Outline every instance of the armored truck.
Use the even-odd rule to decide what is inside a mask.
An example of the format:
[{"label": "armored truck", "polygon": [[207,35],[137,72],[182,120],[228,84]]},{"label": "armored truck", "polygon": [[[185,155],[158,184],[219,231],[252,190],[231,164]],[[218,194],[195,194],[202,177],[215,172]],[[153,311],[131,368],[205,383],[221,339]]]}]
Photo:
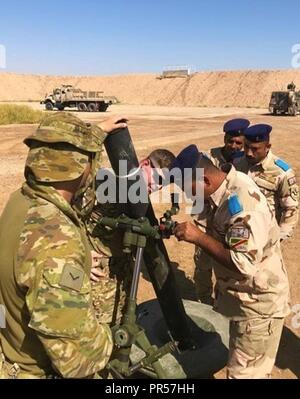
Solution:
[{"label": "armored truck", "polygon": [[44,99],[40,103],[45,105],[45,109],[49,111],[56,109],[62,111],[66,108],[75,108],[79,111],[86,112],[105,112],[110,105],[118,102],[115,96],[104,96],[102,91],[84,91],[71,85],[62,85],[62,86],[55,88],[51,94],[47,94]]}]

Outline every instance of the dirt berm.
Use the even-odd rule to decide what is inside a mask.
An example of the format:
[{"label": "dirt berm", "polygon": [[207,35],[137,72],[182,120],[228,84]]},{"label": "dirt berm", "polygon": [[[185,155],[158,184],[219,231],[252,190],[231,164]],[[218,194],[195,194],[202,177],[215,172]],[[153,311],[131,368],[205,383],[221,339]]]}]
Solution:
[{"label": "dirt berm", "polygon": [[62,84],[73,84],[84,90],[103,90],[106,95],[115,95],[123,104],[144,105],[162,105],[216,107],[258,107],[267,108],[271,92],[275,90],[285,90],[287,84],[293,80],[300,90],[300,70],[279,70],[271,71],[263,70],[259,71],[253,70],[248,71],[200,72],[193,74],[188,78],[158,79],[159,74],[137,74],[106,76],[76,76],[78,77],[35,75],[25,75],[10,73],[0,73],[0,101],[40,101],[46,93],[51,92],[53,88]]}]

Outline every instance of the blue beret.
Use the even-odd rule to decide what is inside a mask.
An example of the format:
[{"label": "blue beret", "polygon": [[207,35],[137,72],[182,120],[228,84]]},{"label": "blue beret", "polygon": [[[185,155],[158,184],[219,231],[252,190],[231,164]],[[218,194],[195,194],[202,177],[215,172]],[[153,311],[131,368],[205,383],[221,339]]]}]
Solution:
[{"label": "blue beret", "polygon": [[265,124],[257,124],[248,128],[245,132],[245,138],[250,141],[253,142],[261,142],[269,140],[269,137],[272,130],[272,126]]},{"label": "blue beret", "polygon": [[196,145],[192,144],[181,151],[180,153],[175,159],[172,164],[171,169],[176,168],[178,168],[182,170],[182,171],[187,168],[192,169],[196,167],[198,159],[199,159],[199,151]]},{"label": "blue beret", "polygon": [[249,127],[250,123],[250,121],[246,119],[232,119],[225,123],[223,130],[225,134],[228,134],[234,136],[238,136],[243,135],[245,130]]},{"label": "blue beret", "polygon": [[175,175],[171,175],[170,181],[175,183],[181,187],[183,183],[183,179],[187,177],[197,165],[200,155],[199,151],[196,145],[190,145],[181,151],[179,155],[175,159],[172,164],[170,169],[177,169],[174,171]]}]

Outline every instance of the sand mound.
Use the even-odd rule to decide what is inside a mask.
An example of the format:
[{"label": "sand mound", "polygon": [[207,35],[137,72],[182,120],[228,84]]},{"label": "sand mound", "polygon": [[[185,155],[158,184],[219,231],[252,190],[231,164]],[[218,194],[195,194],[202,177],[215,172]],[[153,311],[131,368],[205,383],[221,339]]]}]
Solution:
[{"label": "sand mound", "polygon": [[70,77],[58,76],[24,75],[9,73],[0,73],[0,101],[39,101],[55,87],[61,84],[73,84],[84,90],[103,90],[106,95],[114,95],[123,103],[127,104],[144,105],[161,105],[223,107],[267,107],[269,102],[270,94],[273,90],[284,90],[289,82],[293,80],[300,89],[300,70],[254,71],[248,71],[206,72],[195,73],[189,78],[157,79],[158,75],[152,74],[139,74],[96,77]]}]

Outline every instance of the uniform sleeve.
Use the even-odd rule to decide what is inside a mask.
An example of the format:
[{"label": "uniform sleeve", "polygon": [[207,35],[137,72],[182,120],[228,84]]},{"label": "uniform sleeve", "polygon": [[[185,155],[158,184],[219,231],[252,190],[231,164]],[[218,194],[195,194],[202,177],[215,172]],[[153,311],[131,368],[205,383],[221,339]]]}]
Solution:
[{"label": "uniform sleeve", "polygon": [[88,274],[84,269],[86,250],[79,229],[72,224],[68,219],[47,203],[45,206],[33,206],[29,213],[20,237],[20,245],[18,250],[17,259],[16,277],[18,285],[25,294],[26,307],[24,308],[26,324],[36,333],[42,344],[54,369],[60,375],[66,378],[81,378],[89,376],[104,368],[112,351],[112,337],[109,328],[105,325],[99,325],[93,311],[91,299],[91,286]]},{"label": "uniform sleeve", "polygon": [[99,220],[104,216],[111,217],[115,217],[119,215],[118,211],[119,207],[114,204],[97,204],[94,208],[90,218],[86,223],[86,229],[89,240],[93,249],[99,253],[103,253],[107,257],[115,256],[113,257],[122,257],[123,255],[122,235],[119,231],[115,231],[108,228],[99,224]]},{"label": "uniform sleeve", "polygon": [[247,213],[243,212],[236,217],[231,219],[229,226],[226,232],[225,240],[230,250],[231,258],[233,262],[240,272],[242,274],[248,276],[254,276],[258,270],[259,265],[263,258],[264,249],[268,243],[268,239],[269,235],[268,231],[270,223],[269,215],[258,211],[252,211]]},{"label": "uniform sleeve", "polygon": [[62,272],[45,268],[37,284],[39,288],[28,293],[26,300],[30,315],[29,327],[35,330],[47,353],[52,363],[53,368],[64,378],[83,378],[94,374],[105,367],[111,355],[113,343],[109,327],[98,323],[91,307],[91,289],[89,279],[80,266],[73,263],[68,263],[63,266]]},{"label": "uniform sleeve", "polygon": [[286,173],[282,174],[280,178],[278,194],[279,196],[279,201],[281,212],[279,225],[280,227],[280,238],[285,239],[291,237],[294,229],[297,223],[299,215],[299,190],[294,172],[291,168]]}]

